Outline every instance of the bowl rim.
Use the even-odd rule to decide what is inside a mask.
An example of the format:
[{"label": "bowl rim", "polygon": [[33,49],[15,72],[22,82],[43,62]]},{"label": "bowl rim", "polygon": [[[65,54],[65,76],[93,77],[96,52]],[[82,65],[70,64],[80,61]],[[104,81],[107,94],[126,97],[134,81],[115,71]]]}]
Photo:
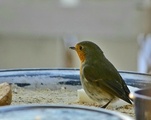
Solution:
[{"label": "bowl rim", "polygon": [[[0,69],[0,83],[5,82],[7,82],[11,84],[17,84],[20,86],[25,87],[27,86],[36,87],[34,86],[39,87],[49,86],[45,83],[51,84],[55,82],[59,82],[60,85],[61,81],[60,83],[61,80],[63,84],[66,83],[70,84],[70,86],[72,81],[72,85],[80,85],[80,70],[76,68],[16,68],[14,69]],[[151,86],[151,74],[140,73],[129,71],[124,71],[118,70],[118,71],[124,80],[125,80],[126,84],[131,86],[139,88],[143,88]],[[25,83],[24,85],[20,85],[18,84],[23,84],[21,83]],[[42,78],[46,78],[45,81],[43,81],[44,79]],[[54,79],[52,80],[47,80],[49,79]],[[32,81],[30,80],[28,79],[32,79]],[[62,79],[57,79],[60,78]],[[53,80],[56,79],[55,81]]]},{"label": "bowl rim", "polygon": [[[11,68],[9,69],[0,69],[0,72],[18,72],[16,71],[20,72],[23,71],[21,72],[26,71],[24,72],[29,71],[29,72],[32,71],[36,71],[34,72],[39,71],[43,71],[56,70],[60,70],[60,71],[64,70],[68,71],[69,70],[79,71],[80,73],[80,69],[78,68]],[[146,73],[142,73],[135,71],[130,71],[122,70],[118,70],[119,73],[125,73],[134,74],[138,75],[136,74],[141,75],[151,76],[151,74]]]},{"label": "bowl rim", "polygon": [[137,90],[133,93],[134,95],[134,99],[136,99],[136,97],[139,98],[147,100],[151,100],[151,97],[137,93],[139,92],[147,90],[151,90],[151,88],[145,88],[143,89]]},{"label": "bowl rim", "polygon": [[16,111],[28,109],[44,108],[56,108],[65,109],[63,108],[72,109],[83,110],[96,112],[101,113],[99,112],[109,114],[115,116],[116,116],[123,120],[134,120],[134,119],[127,115],[126,115],[123,113],[117,112],[119,111],[114,111],[106,109],[101,108],[91,107],[79,105],[58,105],[48,104],[50,105],[46,104],[41,105],[43,104],[33,104],[31,105],[16,105],[6,106],[0,107],[0,114],[4,114],[2,113],[7,112]]}]

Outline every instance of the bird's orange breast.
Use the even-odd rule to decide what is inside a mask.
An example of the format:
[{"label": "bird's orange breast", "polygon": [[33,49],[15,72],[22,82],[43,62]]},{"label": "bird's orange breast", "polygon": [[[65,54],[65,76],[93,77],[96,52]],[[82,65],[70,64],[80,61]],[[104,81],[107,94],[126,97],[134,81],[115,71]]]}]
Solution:
[{"label": "bird's orange breast", "polygon": [[79,57],[82,64],[84,62],[86,58],[85,57],[85,53],[80,51],[77,51]]}]

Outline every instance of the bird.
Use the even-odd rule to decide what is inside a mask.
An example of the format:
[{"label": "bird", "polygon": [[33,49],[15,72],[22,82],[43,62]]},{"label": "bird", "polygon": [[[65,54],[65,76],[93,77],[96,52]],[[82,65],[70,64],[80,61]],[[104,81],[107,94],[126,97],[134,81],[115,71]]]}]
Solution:
[{"label": "bird", "polygon": [[103,52],[100,47],[96,44],[90,41],[83,41],[78,43],[74,46],[70,47],[70,49],[72,49],[76,51],[78,55],[81,62],[80,69],[80,80],[83,88],[86,93],[92,100],[98,102],[99,104],[101,100],[103,100],[107,103],[104,105],[100,107],[105,108],[111,103],[119,99],[121,99],[125,101],[130,104],[132,104],[132,101],[129,96],[130,92],[129,87],[128,89],[127,85],[121,76],[118,71],[114,66],[105,56]]}]

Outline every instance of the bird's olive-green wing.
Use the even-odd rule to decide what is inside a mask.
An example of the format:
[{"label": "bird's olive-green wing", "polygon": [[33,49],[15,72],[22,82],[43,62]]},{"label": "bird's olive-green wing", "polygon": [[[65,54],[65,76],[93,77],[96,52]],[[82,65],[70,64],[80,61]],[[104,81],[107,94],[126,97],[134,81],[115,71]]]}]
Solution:
[{"label": "bird's olive-green wing", "polygon": [[86,79],[91,82],[91,83],[96,85],[102,89],[103,89],[107,92],[112,95],[112,94],[130,103],[129,99],[128,98],[129,90],[126,85],[124,81],[122,79],[118,72],[111,63],[100,63],[98,64],[93,65],[89,66],[91,65],[86,65],[83,69],[83,74]]}]

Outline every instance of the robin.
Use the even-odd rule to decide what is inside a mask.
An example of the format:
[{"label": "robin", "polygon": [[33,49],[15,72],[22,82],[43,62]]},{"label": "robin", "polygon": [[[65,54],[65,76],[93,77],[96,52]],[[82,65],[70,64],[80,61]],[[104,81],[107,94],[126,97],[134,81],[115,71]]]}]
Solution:
[{"label": "robin", "polygon": [[111,102],[116,100],[120,98],[121,99],[131,104],[133,104],[132,103],[129,97],[130,91],[127,86],[126,84],[117,70],[109,60],[104,56],[103,52],[95,43],[88,41],[82,41],[84,42],[77,43],[75,47],[69,47],[72,49],[76,51],[79,57],[81,62],[80,73],[80,77],[81,83],[87,95],[93,100],[99,103],[101,100],[105,100],[107,102],[106,104],[102,106],[102,108],[106,108]]}]

